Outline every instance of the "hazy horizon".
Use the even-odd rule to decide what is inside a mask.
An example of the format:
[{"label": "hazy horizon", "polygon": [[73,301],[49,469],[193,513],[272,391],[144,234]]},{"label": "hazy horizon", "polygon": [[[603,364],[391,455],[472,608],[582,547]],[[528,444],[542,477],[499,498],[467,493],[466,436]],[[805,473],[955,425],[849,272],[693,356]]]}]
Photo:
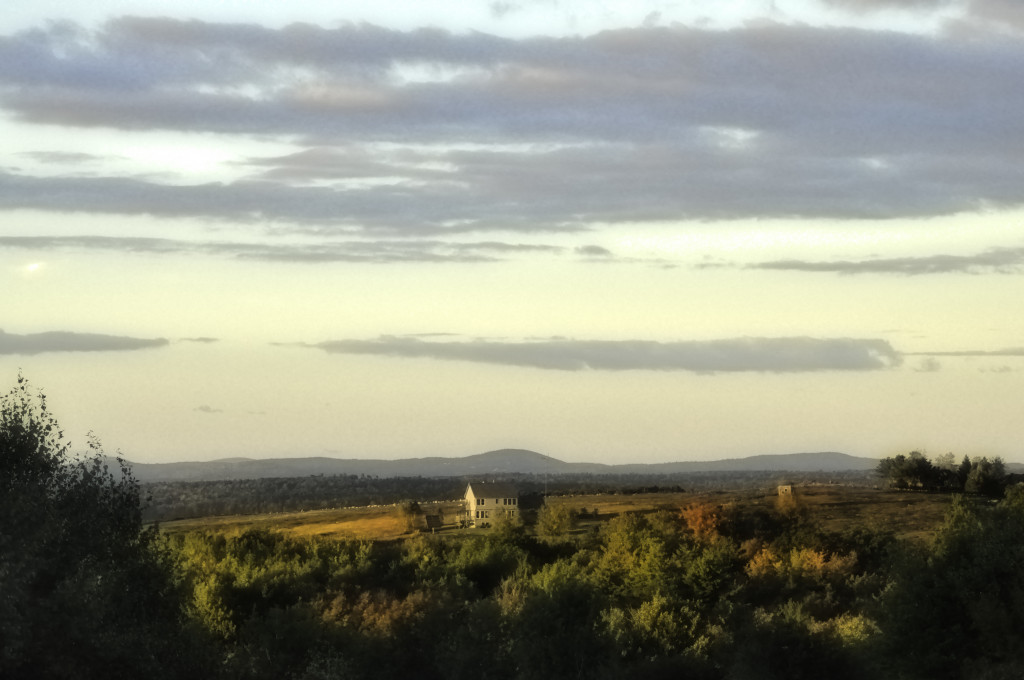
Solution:
[{"label": "hazy horizon", "polygon": [[[386,459],[382,458],[368,458],[355,455],[350,457],[313,455],[288,457],[270,456],[239,456],[217,457],[205,459],[170,459],[158,461],[146,461],[159,464],[182,463],[211,463],[237,461],[252,461],[283,460],[309,458],[325,458],[343,460],[370,460],[393,461],[431,458],[446,459],[460,459],[489,454],[509,452],[520,452],[530,454],[535,454],[561,462],[613,465],[646,464],[642,461],[630,461],[616,462],[581,460],[569,461],[545,452],[515,447],[505,447],[497,449],[468,453],[439,453],[420,456],[398,457]],[[829,454],[853,455],[838,451],[830,451],[810,452],[793,452],[758,453],[718,459],[708,459],[663,461],[659,463],[712,462],[771,456],[783,456]],[[124,456],[129,463],[140,463],[127,456]],[[856,456],[860,458],[876,458],[871,456]]]},{"label": "hazy horizon", "polygon": [[1024,12],[1005,0],[751,0],[735,3],[470,2],[453,11],[448,3],[215,3],[183,0],[172,5],[104,0],[86,4],[14,1],[0,19],[0,390],[22,375],[42,391],[70,439],[84,447],[88,431],[133,462],[310,456],[389,459],[479,453],[514,445],[570,462],[659,463],[817,450],[878,458],[916,450],[1021,460],[1019,415],[1024,409],[1024,319],[1014,312],[1024,295],[1024,87]]}]

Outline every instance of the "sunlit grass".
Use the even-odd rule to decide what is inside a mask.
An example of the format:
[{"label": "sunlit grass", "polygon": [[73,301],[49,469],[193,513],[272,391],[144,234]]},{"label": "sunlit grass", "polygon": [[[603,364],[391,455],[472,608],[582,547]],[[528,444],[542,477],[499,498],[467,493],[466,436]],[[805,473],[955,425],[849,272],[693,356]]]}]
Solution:
[{"label": "sunlit grass", "polygon": [[[918,492],[897,492],[871,488],[834,485],[795,487],[793,503],[805,509],[824,530],[842,531],[861,526],[884,527],[905,538],[928,538],[941,525],[950,501],[950,495]],[[366,540],[394,540],[414,535],[393,505],[291,512],[197,518],[160,523],[161,530],[170,533],[204,530],[234,535],[249,529],[264,529],[278,531],[298,537],[319,537]],[[710,503],[714,505],[775,508],[780,500],[774,490],[761,490],[690,493],[668,492],[637,494],[596,494],[549,497],[548,503],[565,505],[588,514],[581,526],[595,525],[606,519],[629,512],[646,513],[661,510],[676,511],[692,503]],[[451,535],[475,535],[487,530],[476,529],[463,531],[455,529],[458,503],[448,502],[423,506],[428,514],[442,510],[447,521],[443,533]]]}]

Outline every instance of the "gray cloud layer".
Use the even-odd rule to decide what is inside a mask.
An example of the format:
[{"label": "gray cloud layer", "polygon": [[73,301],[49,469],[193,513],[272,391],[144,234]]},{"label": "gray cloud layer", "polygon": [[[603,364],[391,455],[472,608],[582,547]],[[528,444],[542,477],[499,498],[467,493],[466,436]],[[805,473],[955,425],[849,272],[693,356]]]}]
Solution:
[{"label": "gray cloud layer", "polygon": [[945,7],[953,4],[957,0],[822,0],[823,4],[857,12],[869,12],[893,9],[913,10]]},{"label": "gray cloud layer", "polygon": [[[425,29],[403,32],[363,24],[328,28],[297,24],[280,29],[155,18],[121,18],[93,31],[61,23],[0,38],[0,109],[30,123],[288,136],[305,140],[306,152],[239,161],[251,177],[230,184],[166,185],[145,178],[0,175],[0,208],[195,217],[353,233],[382,230],[402,236],[466,230],[574,230],[605,222],[695,218],[924,216],[1024,204],[1024,41],[1002,32],[1015,26],[1004,22],[983,40],[796,25],[760,25],[729,31],[650,27],[616,30],[590,36],[517,39]],[[977,1],[978,16],[995,23],[1010,11],[997,0]]]},{"label": "gray cloud layer", "polygon": [[995,248],[983,252],[969,255],[955,255],[943,254],[919,257],[886,258],[852,261],[825,261],[781,260],[758,263],[746,267],[756,269],[853,274],[873,273],[913,275],[952,273],[1019,273],[1024,267],[1024,248]]},{"label": "gray cloud layer", "polygon": [[[251,260],[315,263],[340,262],[362,263],[431,262],[492,262],[517,253],[562,254],[565,248],[547,245],[508,243],[493,241],[469,242],[453,242],[430,240],[412,240],[321,242],[298,245],[275,243],[245,243],[222,241],[191,241],[157,238],[131,237],[71,236],[58,237],[48,236],[0,237],[0,247],[46,250],[105,250],[154,254],[183,253],[213,255]],[[586,259],[595,255],[587,246],[577,253]]]},{"label": "gray cloud layer", "polygon": [[308,345],[332,353],[454,360],[570,371],[586,370],[631,370],[688,371],[701,373],[758,371],[763,372],[800,372],[838,370],[877,370],[901,364],[901,356],[885,340],[844,338],[824,339],[804,337],[726,339],[707,341],[658,342],[634,340],[624,341],[593,341],[562,339],[517,342],[477,341],[425,341],[417,337],[403,336],[385,336],[372,340],[340,340]]},{"label": "gray cloud layer", "polygon": [[1007,348],[996,350],[965,350],[905,353],[907,357],[912,355],[933,357],[939,356],[954,357],[1024,357],[1024,347],[1018,347],[1014,348]]},{"label": "gray cloud layer", "polygon": [[31,355],[52,352],[85,352],[108,351],[125,351],[168,346],[169,341],[163,338],[145,339],[111,335],[58,331],[19,335],[7,333],[0,329],[0,355]]}]

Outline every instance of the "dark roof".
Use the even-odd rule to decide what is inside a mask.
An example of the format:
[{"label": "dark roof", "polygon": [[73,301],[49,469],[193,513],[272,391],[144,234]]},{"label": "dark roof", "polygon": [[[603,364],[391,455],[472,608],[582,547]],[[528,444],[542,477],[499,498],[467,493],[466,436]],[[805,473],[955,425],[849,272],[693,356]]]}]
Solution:
[{"label": "dark roof", "polygon": [[467,487],[467,494],[471,486],[475,496],[479,498],[514,498],[518,497],[518,490],[513,484],[488,482],[471,482]]}]

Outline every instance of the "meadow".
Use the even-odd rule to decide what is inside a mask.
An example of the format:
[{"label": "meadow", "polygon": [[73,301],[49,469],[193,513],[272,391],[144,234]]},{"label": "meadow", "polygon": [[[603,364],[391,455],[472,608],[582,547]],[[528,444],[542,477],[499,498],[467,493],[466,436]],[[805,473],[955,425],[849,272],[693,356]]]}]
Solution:
[{"label": "meadow", "polygon": [[[838,532],[864,527],[886,527],[902,538],[927,539],[940,527],[951,502],[950,494],[892,490],[860,485],[817,484],[795,487],[793,503],[809,514],[824,530]],[[316,537],[352,540],[400,540],[416,534],[400,511],[400,504],[301,511],[203,517],[159,522],[160,530],[168,535],[193,531],[210,531],[233,535],[252,529],[275,531],[296,537]],[[781,503],[775,488],[760,487],[752,489],[723,491],[577,494],[548,496],[545,503],[568,508],[576,513],[574,534],[595,530],[614,517],[627,513],[647,514],[662,511],[677,512],[688,505],[705,504],[749,511],[777,509]],[[447,536],[486,534],[488,529],[459,530],[456,520],[461,504],[458,500],[419,503],[423,513],[440,515],[448,520],[437,533]]]}]

